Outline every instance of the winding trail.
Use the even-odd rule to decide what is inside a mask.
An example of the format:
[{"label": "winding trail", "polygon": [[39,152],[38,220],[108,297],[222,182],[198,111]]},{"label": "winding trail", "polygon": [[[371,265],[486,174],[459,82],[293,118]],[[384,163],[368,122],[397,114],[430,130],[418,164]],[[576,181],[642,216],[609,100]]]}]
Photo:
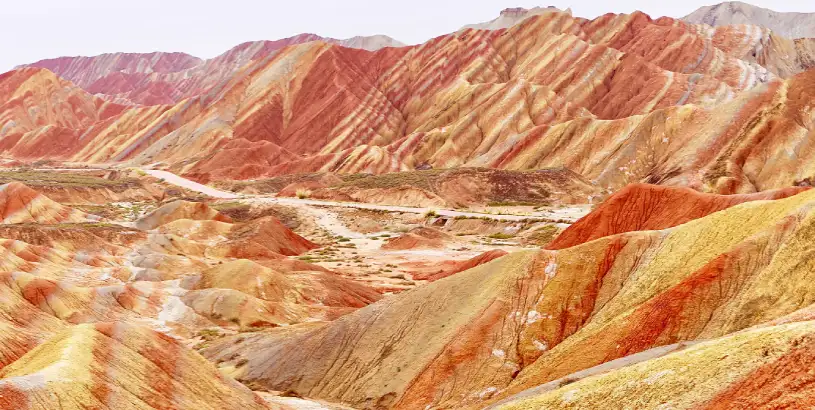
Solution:
[{"label": "winding trail", "polygon": [[156,178],[162,179],[166,182],[183,188],[208,195],[215,198],[228,199],[235,199],[240,198],[240,196],[231,192],[222,191],[187,179],[167,171],[158,170],[143,169],[140,170]]}]

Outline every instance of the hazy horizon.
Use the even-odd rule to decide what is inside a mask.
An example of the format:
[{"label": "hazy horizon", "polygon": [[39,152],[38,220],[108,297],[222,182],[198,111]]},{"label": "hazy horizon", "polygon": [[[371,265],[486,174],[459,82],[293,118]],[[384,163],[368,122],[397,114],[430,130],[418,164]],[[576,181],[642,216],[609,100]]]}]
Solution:
[{"label": "hazy horizon", "polygon": [[[571,8],[574,15],[592,19],[607,12],[624,13],[640,10],[655,18],[660,16],[681,17],[705,5],[716,4],[708,1],[666,2],[652,2],[641,0],[625,0],[613,3],[594,1],[554,1],[547,5],[536,1],[513,0],[504,2],[455,0],[444,2],[421,0],[410,2],[388,2],[365,0],[349,0],[341,3],[324,0],[298,3],[245,0],[231,0],[228,7],[220,7],[224,2],[212,0],[143,0],[137,4],[96,0],[45,0],[38,2],[19,2],[4,6],[5,20],[0,32],[8,45],[0,58],[0,72],[6,72],[16,66],[50,58],[66,56],[90,56],[108,53],[182,52],[205,59],[214,57],[243,42],[261,40],[275,40],[303,33],[311,33],[341,39],[357,36],[383,34],[407,44],[417,44],[437,36],[452,32],[465,25],[491,20],[498,16],[501,10],[512,7],[528,8],[554,6],[563,9]],[[801,0],[776,1],[760,0],[750,4],[782,12],[815,12],[815,4]]]}]

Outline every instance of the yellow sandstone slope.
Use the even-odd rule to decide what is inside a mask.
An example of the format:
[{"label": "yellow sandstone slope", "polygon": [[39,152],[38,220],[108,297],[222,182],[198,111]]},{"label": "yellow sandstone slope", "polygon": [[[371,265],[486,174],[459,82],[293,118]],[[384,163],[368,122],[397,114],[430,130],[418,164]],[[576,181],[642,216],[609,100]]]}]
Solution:
[{"label": "yellow sandstone slope", "polygon": [[65,410],[95,408],[136,409],[203,409],[207,408],[252,410],[269,408],[262,399],[247,388],[223,376],[207,361],[172,338],[144,328],[118,322],[75,326],[60,333],[0,372],[0,408],[53,410],[57,408]]},{"label": "yellow sandstone slope", "polygon": [[815,389],[811,389],[815,378],[810,368],[815,356],[815,322],[809,321],[752,329],[687,347],[672,354],[583,379],[577,374],[529,390],[495,407],[503,410],[612,408],[619,409],[647,409],[802,408],[815,402]]},{"label": "yellow sandstone slope", "polygon": [[259,332],[242,339],[227,338],[202,351],[209,358],[220,361],[240,380],[279,390],[292,390],[303,395],[362,407],[431,408],[481,407],[525,390],[613,360],[679,342],[717,338],[791,314],[815,303],[812,253],[815,234],[815,191],[806,191],[786,199],[748,202],[666,230],[630,232],[603,238],[563,250],[519,252],[368,306],[330,323]]}]

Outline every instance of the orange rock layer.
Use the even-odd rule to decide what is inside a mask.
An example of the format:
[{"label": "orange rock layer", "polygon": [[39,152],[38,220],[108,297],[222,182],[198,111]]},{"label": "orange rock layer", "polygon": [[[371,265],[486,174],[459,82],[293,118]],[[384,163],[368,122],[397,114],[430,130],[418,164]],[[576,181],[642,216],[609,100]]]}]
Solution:
[{"label": "orange rock layer", "polygon": [[[805,256],[812,253],[815,191],[773,193],[763,200],[701,196],[689,190],[669,191],[641,186],[628,190],[633,202],[658,221],[674,224],[678,219],[660,216],[667,208],[657,200],[636,201],[634,197],[655,198],[662,194],[704,210],[723,209],[666,229],[617,233],[600,223],[600,238],[564,249],[517,252],[381,301],[326,324],[262,331],[247,337],[224,339],[201,352],[227,369],[243,363],[233,374],[241,381],[366,408],[482,408],[494,402],[520,409],[597,406],[650,407],[667,402],[683,408],[702,408],[749,403],[749,407],[773,406],[787,391],[803,405],[811,405],[808,385],[788,382],[799,377],[800,365],[786,365],[809,356],[815,294],[810,278],[813,266]],[[638,214],[621,213],[618,227],[639,227]],[[756,393],[755,380],[768,380],[773,375],[768,394]],[[613,205],[603,205],[596,211],[602,215]]]},{"label": "orange rock layer", "polygon": [[[499,31],[468,29],[415,46],[368,51],[319,42],[291,45],[268,57],[250,61],[200,94],[172,104],[130,108],[108,103],[71,86],[44,86],[62,81],[44,70],[24,69],[0,77],[0,97],[7,101],[0,111],[0,147],[9,155],[21,158],[51,158],[94,163],[125,161],[137,164],[161,162],[177,172],[205,180],[254,178],[301,172],[380,173],[437,167],[479,166],[513,170],[566,167],[606,189],[615,190],[631,182],[649,181],[721,193],[750,193],[808,180],[815,172],[810,168],[812,119],[810,103],[815,74],[806,71],[807,48],[752,26],[706,27],[666,18],[654,20],[641,13],[602,16],[591,21],[577,18],[552,8]],[[68,103],[70,109],[54,111],[48,101]],[[37,110],[20,110],[22,99]]]}]

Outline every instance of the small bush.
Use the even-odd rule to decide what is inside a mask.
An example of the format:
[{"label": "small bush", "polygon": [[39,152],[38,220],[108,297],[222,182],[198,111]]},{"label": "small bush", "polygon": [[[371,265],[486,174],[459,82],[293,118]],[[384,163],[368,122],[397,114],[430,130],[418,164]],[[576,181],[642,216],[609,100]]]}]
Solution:
[{"label": "small bush", "polygon": [[438,215],[438,214],[435,210],[431,209],[432,210],[428,210],[424,215],[425,218],[430,218],[437,217]]},{"label": "small bush", "polygon": [[549,224],[537,229],[529,234],[527,238],[527,241],[532,244],[540,246],[544,246],[547,245],[553,241],[559,232],[560,230],[554,225]]},{"label": "small bush", "polygon": [[299,189],[297,190],[296,191],[296,197],[300,199],[305,199],[309,198],[312,194],[311,190],[305,189]]},{"label": "small bush", "polygon": [[492,239],[496,239],[501,240],[510,239],[514,237],[515,236],[511,234],[501,233],[495,233],[488,236],[488,237]]}]

